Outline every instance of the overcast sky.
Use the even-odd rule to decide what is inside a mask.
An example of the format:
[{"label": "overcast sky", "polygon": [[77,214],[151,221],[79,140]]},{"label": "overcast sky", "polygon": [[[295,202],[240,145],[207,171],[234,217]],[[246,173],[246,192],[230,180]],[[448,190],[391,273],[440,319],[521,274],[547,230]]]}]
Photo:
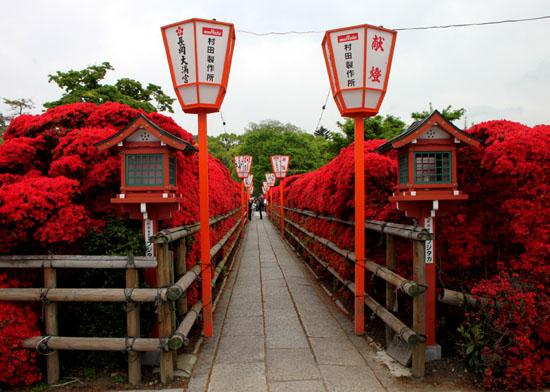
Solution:
[{"label": "overcast sky", "polygon": [[[390,29],[484,22],[550,16],[550,0],[351,0],[347,1],[293,0],[264,1],[260,0],[164,0],[159,2],[138,0],[80,1],[70,0],[30,1],[3,1],[0,28],[0,97],[12,99],[32,98],[37,107],[32,113],[40,113],[43,102],[59,99],[63,91],[48,81],[48,74],[73,69],[78,70],[108,60],[115,69],[107,75],[108,84],[125,77],[162,86],[165,93],[175,97],[161,35],[161,26],[196,17],[233,23],[237,31],[234,55],[227,93],[221,111],[226,122],[225,131],[241,134],[250,123],[269,119],[293,124],[311,133],[315,130],[329,89],[329,82],[321,48],[322,31],[361,24],[380,25]],[[398,31],[388,89],[380,113],[396,115],[409,125],[411,111],[427,110],[430,102],[439,110],[450,104],[455,108],[465,107],[468,125],[490,120],[507,119],[529,125],[550,124],[550,18],[538,21],[458,28],[406,31]],[[192,133],[197,133],[197,115],[184,114],[176,100],[172,116],[178,124]],[[336,122],[342,120],[331,95],[320,124],[331,130],[337,130]],[[220,113],[208,114],[208,134],[214,136],[224,132]],[[290,31],[319,33],[258,36],[247,33],[285,32]],[[5,113],[8,108],[0,103],[0,112]],[[457,126],[464,127],[463,120]]]}]

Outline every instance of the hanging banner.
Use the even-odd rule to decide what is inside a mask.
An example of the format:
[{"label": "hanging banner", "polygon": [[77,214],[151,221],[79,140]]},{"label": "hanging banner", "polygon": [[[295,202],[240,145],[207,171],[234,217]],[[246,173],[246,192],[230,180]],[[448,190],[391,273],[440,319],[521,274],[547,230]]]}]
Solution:
[{"label": "hanging banner", "polygon": [[275,185],[276,179],[275,174],[273,173],[266,173],[265,175],[267,182],[267,184],[270,186],[268,187],[272,187]]}]

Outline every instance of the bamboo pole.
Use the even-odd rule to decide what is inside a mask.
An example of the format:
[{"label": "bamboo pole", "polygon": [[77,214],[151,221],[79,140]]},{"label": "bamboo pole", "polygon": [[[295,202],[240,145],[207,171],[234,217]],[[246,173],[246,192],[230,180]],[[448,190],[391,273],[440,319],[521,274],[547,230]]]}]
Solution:
[{"label": "bamboo pole", "polygon": [[[127,335],[129,339],[140,338],[140,310],[139,303],[131,303],[131,302],[126,305],[131,307],[127,312]],[[128,380],[130,384],[136,386],[140,384],[142,375],[141,372],[141,357],[139,353],[132,350],[127,350],[128,360]],[[134,289],[139,287],[138,270],[129,267],[126,271],[126,285],[127,289]]]},{"label": "bamboo pole", "polygon": [[[44,299],[45,333],[50,336],[58,336],[58,312],[57,303],[50,303]],[[47,370],[47,383],[51,385],[59,382],[60,376],[59,355],[59,351],[55,351],[47,356],[46,364]],[[57,285],[57,279],[56,270],[52,268],[44,268],[44,284],[46,288],[55,288]]]},{"label": "bamboo pole", "polygon": [[473,308],[479,309],[483,306],[487,306],[499,308],[503,305],[501,302],[496,302],[490,299],[482,297],[476,298],[469,294],[463,293],[448,289],[443,289],[437,296],[438,301],[450,305],[459,306],[461,307],[467,304],[469,306]]},{"label": "bamboo pole", "polygon": [[[409,225],[405,225],[387,222],[369,220],[365,220],[365,229],[373,231],[391,234],[395,236],[402,237],[408,239],[425,241],[433,239],[433,235],[427,230],[421,227],[417,227]],[[349,226],[354,226],[354,220],[344,220],[331,216],[327,216],[309,211],[286,207],[285,210],[291,211],[303,215],[343,224]]]},{"label": "bamboo pole", "polygon": [[[138,288],[133,290],[131,294],[123,289],[91,288],[52,288],[47,290],[38,288],[0,288],[0,300],[5,301],[37,301],[43,298],[48,301],[67,302],[125,302],[129,299],[135,302],[154,302],[158,295],[162,301],[174,300],[180,297],[183,292],[180,287],[175,285],[171,287],[157,289],[153,288],[143,289]],[[129,294],[127,298],[126,294]]]},{"label": "bamboo pole", "polygon": [[[214,274],[212,280],[212,287],[214,287],[218,278],[226,263],[232,253],[232,252],[234,248],[237,243],[238,237],[242,229],[240,227],[238,233],[237,231],[237,236],[234,241],[230,248],[227,252],[223,259],[219,262],[214,272]],[[239,223],[238,221],[236,226],[237,228],[240,222]]]},{"label": "bamboo pole", "polygon": [[[186,226],[182,226],[174,228],[161,230],[151,238],[152,242],[157,243],[170,243],[182,238],[184,238],[199,231],[200,229],[200,223],[198,222],[191,225]],[[210,226],[235,214],[241,210],[240,207],[228,213],[209,220],[209,224]]]},{"label": "bamboo pole", "polygon": [[[386,266],[390,271],[394,272],[397,266],[396,263],[396,257],[395,240],[393,236],[389,234],[386,234]],[[388,311],[392,311],[397,299],[397,295],[392,284],[386,281],[386,308]],[[386,329],[385,338],[386,348],[390,345],[395,335],[395,331],[386,325]]]},{"label": "bamboo pole", "polygon": [[[36,349],[41,341],[48,349],[59,350],[72,350],[95,351],[125,351],[127,348],[127,343],[128,339],[124,338],[86,337],[59,337],[53,336],[49,338],[46,336],[38,336],[26,339],[21,344],[22,348]],[[138,352],[156,352],[160,350],[168,350],[167,342],[157,338],[136,338],[132,345],[133,349]]]},{"label": "bamboo pole", "polygon": [[[417,345],[421,341],[421,337],[412,329],[408,327],[390,312],[388,311],[380,304],[367,294],[365,294],[365,304],[395,332],[401,335],[402,338],[411,346]],[[337,279],[355,295],[355,285],[352,281],[343,279],[327,262],[322,260],[310,250],[292,233],[288,230],[285,231],[293,238]]]},{"label": "bamboo pole", "polygon": [[200,276],[201,270],[201,264],[197,263],[180,278],[175,284],[177,286],[182,290],[186,292],[189,286]]},{"label": "bamboo pole", "polygon": [[[129,260],[128,256],[92,256],[70,255],[5,255],[0,257],[0,268],[83,268],[106,269],[123,269],[127,268]],[[136,268],[156,268],[157,262],[155,258],[149,257],[133,256],[133,261]]]},{"label": "bamboo pole", "polygon": [[[157,258],[158,262],[157,273],[157,284],[159,288],[167,285],[170,283],[170,274],[169,270],[170,266],[169,252],[167,243],[157,244]],[[164,302],[158,307],[158,314],[159,336],[162,339],[168,339],[172,334],[172,327],[170,307],[168,303]],[[161,383],[166,384],[173,382],[174,375],[172,351],[164,351],[160,353],[160,373]]]},{"label": "bamboo pole", "polygon": [[215,256],[223,247],[230,237],[238,227],[241,222],[239,219],[232,227],[217,244],[212,247],[210,251],[210,256],[211,258]]},{"label": "bamboo pole", "polygon": [[175,333],[173,334],[168,342],[168,346],[172,349],[179,349],[185,342],[190,331],[200,314],[202,310],[203,306],[202,301],[198,300],[192,307],[186,315],[183,320],[178,327]]},{"label": "bamboo pole", "polygon": [[[392,271],[370,260],[365,260],[365,267],[376,276],[377,276],[392,284],[393,286],[398,287],[407,294],[412,297],[416,296],[424,292],[425,288],[416,284],[415,282],[408,280],[398,275]],[[310,232],[286,218],[287,223],[294,227],[303,233],[314,239],[354,263],[356,261],[354,252],[340,249],[337,245],[327,239],[318,236]]]},{"label": "bamboo pole", "polygon": [[[425,243],[420,241],[413,241],[413,279],[420,284],[425,284],[426,280],[425,263]],[[425,334],[426,298],[426,294],[424,293],[413,298],[413,329],[420,335]],[[425,376],[425,345],[424,341],[414,347],[413,346],[412,370],[413,376],[421,378]]]},{"label": "bamboo pole", "polygon": [[[182,238],[176,242],[177,246],[176,248],[177,256],[177,260],[175,266],[175,271],[176,281],[179,281],[180,278],[186,274],[187,268],[187,238]],[[176,301],[177,317],[182,317],[188,310],[187,296],[187,292],[185,289],[181,298]]]}]

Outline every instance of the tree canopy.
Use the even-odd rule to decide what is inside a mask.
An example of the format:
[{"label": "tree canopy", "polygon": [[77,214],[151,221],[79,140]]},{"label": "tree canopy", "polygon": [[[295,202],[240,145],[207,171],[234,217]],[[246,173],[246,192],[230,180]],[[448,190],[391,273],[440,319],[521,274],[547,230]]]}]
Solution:
[{"label": "tree canopy", "polygon": [[[449,121],[453,121],[458,120],[464,115],[466,111],[464,108],[456,109],[452,110],[452,105],[448,105],[448,106],[440,111],[443,117]],[[420,121],[429,116],[434,110],[431,102],[429,102],[429,111],[423,111],[415,112],[411,113],[411,117],[416,121]]]},{"label": "tree canopy", "polygon": [[100,65],[93,65],[81,70],[57,71],[55,75],[49,75],[49,82],[54,82],[65,92],[59,100],[44,103],[44,107],[52,108],[70,103],[82,103],[86,102],[98,104],[102,104],[110,101],[125,104],[135,109],[141,109],[148,113],[166,111],[173,113],[172,103],[176,100],[163,93],[161,86],[149,83],[145,89],[140,82],[127,78],[121,78],[114,85],[102,84],[101,82],[105,77],[108,71],[114,69],[109,62],[104,62]]},{"label": "tree canopy", "polygon": [[12,99],[2,98],[4,104],[8,105],[10,108],[10,113],[6,115],[1,113],[0,114],[0,143],[3,134],[9,125],[12,119],[26,113],[26,110],[34,108],[34,104],[32,99],[20,98],[22,99]]}]

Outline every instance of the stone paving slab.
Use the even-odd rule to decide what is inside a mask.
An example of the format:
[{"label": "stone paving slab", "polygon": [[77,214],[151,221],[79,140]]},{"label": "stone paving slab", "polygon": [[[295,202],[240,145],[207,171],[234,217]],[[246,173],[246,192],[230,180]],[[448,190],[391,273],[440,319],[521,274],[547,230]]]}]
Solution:
[{"label": "stone paving slab", "polygon": [[267,349],[266,355],[267,363],[267,375],[268,381],[283,381],[298,380],[321,379],[320,372],[316,364],[314,357],[309,348],[301,349]]}]

